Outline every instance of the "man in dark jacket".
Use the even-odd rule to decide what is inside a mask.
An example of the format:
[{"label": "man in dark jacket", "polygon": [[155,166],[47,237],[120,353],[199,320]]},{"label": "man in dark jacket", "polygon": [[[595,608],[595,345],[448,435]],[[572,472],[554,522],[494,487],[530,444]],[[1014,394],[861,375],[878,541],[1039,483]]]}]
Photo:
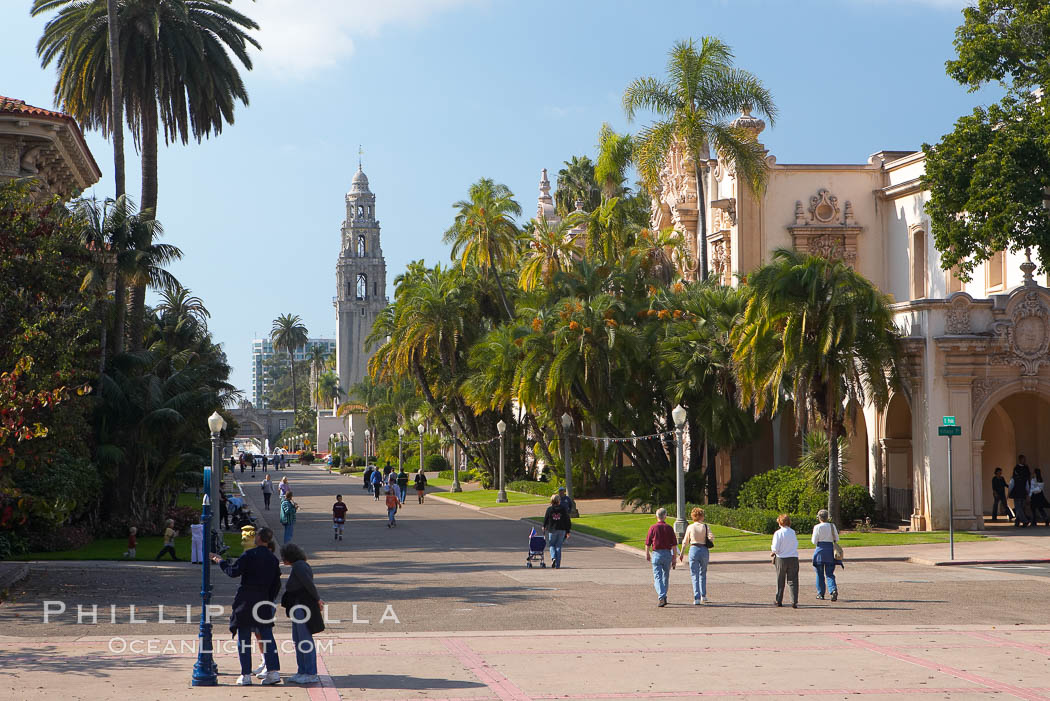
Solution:
[{"label": "man in dark jacket", "polygon": [[242,672],[236,685],[252,685],[252,632],[256,633],[263,647],[266,673],[262,680],[263,686],[280,683],[280,665],[272,629],[277,610],[274,604],[281,587],[281,574],[278,560],[268,546],[274,539],[273,531],[268,528],[261,528],[256,531],[254,548],[245,551],[236,561],[224,560],[212,552],[211,559],[229,576],[241,580],[234,598],[229,628],[238,641],[238,655]]},{"label": "man in dark jacket", "polygon": [[1014,502],[1014,513],[1015,527],[1026,527],[1030,525],[1035,525],[1034,520],[1031,516],[1027,506],[1029,498],[1028,487],[1031,476],[1030,468],[1028,467],[1025,455],[1021,454],[1018,458],[1018,463],[1014,468],[1009,485],[1009,496]]},{"label": "man in dark jacket", "polygon": [[560,568],[563,543],[568,539],[571,529],[571,519],[569,513],[562,507],[560,496],[556,494],[551,497],[551,504],[545,512],[543,524],[543,531],[547,538],[552,564],[552,568]]},{"label": "man in dark jacket", "polygon": [[993,495],[993,514],[992,521],[998,521],[998,512],[1000,503],[1006,516],[1012,520],[1013,514],[1008,506],[1007,497],[1007,483],[1003,476],[1003,472],[1001,467],[996,467],[994,473],[991,486]]}]

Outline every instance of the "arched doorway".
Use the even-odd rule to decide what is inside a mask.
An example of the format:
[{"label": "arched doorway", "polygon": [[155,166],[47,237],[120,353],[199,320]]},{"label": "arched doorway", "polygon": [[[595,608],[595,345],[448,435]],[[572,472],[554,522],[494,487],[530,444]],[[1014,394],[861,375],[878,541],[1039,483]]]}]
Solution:
[{"label": "arched doorway", "polygon": [[914,498],[912,440],[912,416],[911,409],[905,396],[899,392],[894,394],[886,408],[885,421],[885,437],[879,442],[883,452],[883,462],[885,474],[886,505],[888,518],[903,521],[909,520],[914,511]]},{"label": "arched doorway", "polygon": [[1033,392],[1020,391],[1007,396],[990,406],[981,427],[979,449],[981,469],[975,472],[980,480],[981,512],[990,516],[992,504],[991,481],[996,467],[1003,469],[1005,479],[1009,480],[1014,465],[1019,454],[1024,454],[1031,468],[1050,469],[1050,433],[1044,429],[1050,422],[1050,397]]}]

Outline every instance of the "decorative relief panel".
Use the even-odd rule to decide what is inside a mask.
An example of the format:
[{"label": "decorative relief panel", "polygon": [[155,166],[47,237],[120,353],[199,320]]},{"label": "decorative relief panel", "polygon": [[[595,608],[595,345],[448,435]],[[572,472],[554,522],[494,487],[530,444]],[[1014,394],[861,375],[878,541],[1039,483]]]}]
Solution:
[{"label": "decorative relief panel", "polygon": [[794,224],[788,226],[795,249],[830,259],[841,259],[851,267],[856,268],[858,236],[864,229],[856,224],[851,201],[846,201],[841,209],[839,205],[839,198],[828,190],[823,188],[810,197],[808,207],[804,207],[801,200],[796,201],[793,216]]},{"label": "decorative relief panel", "polygon": [[1041,364],[1048,360],[1047,354],[1050,349],[1050,311],[1041,292],[1028,288],[1021,288],[1011,296],[1006,309],[1007,318],[993,323],[993,330],[1000,339],[1005,342],[1006,353],[992,359],[992,363],[1019,365],[1022,369],[1022,376],[1035,376]]},{"label": "decorative relief panel", "polygon": [[972,333],[970,313],[971,301],[969,296],[963,293],[953,296],[948,305],[948,310],[946,314],[946,333],[954,335],[963,335]]}]

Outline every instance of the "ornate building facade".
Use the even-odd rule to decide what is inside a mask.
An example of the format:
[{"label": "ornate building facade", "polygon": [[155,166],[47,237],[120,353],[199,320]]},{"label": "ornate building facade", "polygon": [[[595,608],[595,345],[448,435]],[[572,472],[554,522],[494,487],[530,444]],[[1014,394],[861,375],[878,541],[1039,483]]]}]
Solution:
[{"label": "ornate building facade", "polygon": [[[686,236],[689,254],[681,266],[688,277],[698,278],[698,248],[707,246],[710,274],[730,286],[767,259],[774,248],[790,247],[842,259],[892,297],[898,324],[906,338],[905,385],[882,411],[863,406],[851,431],[852,455],[847,466],[852,482],[866,484],[882,508],[921,530],[947,528],[949,510],[947,439],[937,435],[944,416],[954,416],[963,433],[953,441],[952,499],[956,526],[981,529],[993,502],[989,484],[995,467],[1002,467],[1008,478],[1018,454],[1025,454],[1031,467],[1050,468],[1050,433],[1038,429],[1050,422],[1050,299],[1046,274],[1034,275],[1038,267],[1021,252],[1003,252],[981,265],[968,283],[941,269],[924,206],[929,196],[920,183],[925,161],[921,151],[879,151],[860,164],[780,164],[769,154],[767,188],[758,196],[720,159],[706,159],[696,167],[678,150],[667,161],[652,211],[653,228],[674,227]],[[736,457],[744,473],[738,479],[784,464],[796,464],[799,444],[790,410],[764,423],[761,439]],[[703,179],[707,240],[699,238],[696,173]],[[736,123],[760,135],[765,123],[745,113]],[[720,457],[719,474],[728,480],[729,459]]]},{"label": "ornate building facade", "polygon": [[371,355],[365,348],[365,340],[371,332],[374,321],[388,303],[386,295],[386,268],[381,246],[379,221],[375,217],[375,195],[370,191],[368,179],[360,167],[353,177],[350,191],[346,196],[346,217],[341,230],[341,247],[336,269],[336,296],[334,300],[337,322],[336,354],[339,385],[346,392],[367,375],[367,365]]}]

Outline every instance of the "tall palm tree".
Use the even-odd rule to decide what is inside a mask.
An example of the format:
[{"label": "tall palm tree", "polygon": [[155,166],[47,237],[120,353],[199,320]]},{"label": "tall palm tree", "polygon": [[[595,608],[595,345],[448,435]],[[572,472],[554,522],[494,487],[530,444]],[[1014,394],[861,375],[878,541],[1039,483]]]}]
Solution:
[{"label": "tall palm tree", "polygon": [[734,336],[741,402],[745,406],[753,402],[756,416],[767,409],[775,415],[784,396],[794,399],[798,431],[807,432],[810,419],[818,418],[829,434],[828,508],[834,521],[839,523],[839,437],[843,435],[848,413],[870,402],[880,411],[886,405],[891,388],[898,380],[900,336],[894,324],[889,299],[869,281],[842,262],[780,248],[774,252],[770,263],[753,272],[748,279],[750,295],[742,322]]},{"label": "tall palm tree", "polygon": [[340,397],[346,394],[339,385],[337,376],[333,373],[323,373],[318,377],[313,394],[313,398],[317,407],[334,405],[335,401]]},{"label": "tall palm tree", "polygon": [[286,351],[289,355],[292,385],[292,396],[293,412],[298,416],[297,389],[295,371],[295,351],[306,345],[308,338],[308,332],[299,315],[282,314],[273,321],[271,332],[271,338],[275,351]]},{"label": "tall palm tree", "polygon": [[173,324],[174,331],[178,332],[185,329],[192,334],[199,334],[207,332],[207,321],[210,317],[210,313],[204,305],[203,300],[193,295],[191,291],[176,280],[172,280],[170,284],[164,287],[160,292],[160,301],[156,307],[156,311],[163,317],[168,317]]},{"label": "tall palm tree", "polygon": [[595,167],[588,156],[573,156],[570,161],[564,161],[565,167],[559,170],[556,181],[555,201],[557,212],[563,217],[568,216],[575,208],[576,200],[582,201],[584,211],[590,211],[594,209],[600,200],[600,191],[595,180]]},{"label": "tall palm tree", "polygon": [[[141,152],[142,168],[141,210],[155,217],[158,200],[158,138],[163,128],[165,142],[197,140],[220,132],[225,123],[232,123],[235,101],[248,105],[248,96],[234,59],[250,70],[249,46],[260,47],[248,32],[259,28],[254,21],[230,7],[230,0],[33,0],[32,16],[58,11],[47,23],[36,48],[44,66],[57,63],[56,103],[86,125],[122,135],[122,125],[116,123],[122,106]],[[129,336],[132,349],[141,348],[147,280],[139,279],[132,285]],[[110,47],[116,44],[121,60],[111,61]],[[115,10],[118,26],[112,28],[111,10]],[[123,106],[114,105],[113,95],[122,98]]]},{"label": "tall palm tree", "polygon": [[308,364],[310,372],[310,390],[311,400],[314,404],[315,410],[318,406],[316,396],[318,385],[318,378],[325,372],[325,364],[328,357],[327,351],[321,346],[316,345],[308,348],[306,355],[306,360]]},{"label": "tall palm tree", "polygon": [[549,285],[554,276],[568,265],[573,255],[579,252],[579,243],[574,241],[569,232],[586,219],[586,215],[574,213],[554,224],[550,222],[544,217],[533,221],[533,225],[522,237],[523,251],[520,255],[521,263],[519,278],[519,286],[528,293],[541,284]]},{"label": "tall palm tree", "polygon": [[113,130],[114,164],[115,192],[116,199],[124,196],[126,192],[123,117],[123,87],[120,57],[119,24],[117,9],[117,0],[107,0],[107,32],[109,65],[111,66],[110,81],[112,99],[110,123],[121,127]]},{"label": "tall palm tree", "polygon": [[604,197],[609,198],[625,195],[628,189],[625,185],[628,167],[633,163],[633,152],[634,148],[633,137],[629,134],[617,134],[607,123],[603,123],[599,133],[598,156],[594,170],[594,178],[599,186]]},{"label": "tall palm tree", "polygon": [[518,231],[513,218],[521,214],[521,207],[513,198],[513,194],[506,185],[495,183],[492,179],[484,178],[471,186],[468,192],[468,199],[459,201],[452,205],[457,211],[453,225],[444,233],[444,242],[453,244],[452,253],[453,260],[458,256],[464,271],[471,263],[495,279],[508,321],[515,316],[508,301],[499,273],[502,269],[510,267],[513,261],[517,243]]},{"label": "tall palm tree", "polygon": [[741,111],[754,110],[774,123],[776,111],[771,94],[753,74],[732,66],[733,54],[730,47],[717,38],[703,37],[698,48],[692,40],[676,42],[669,54],[666,80],[649,77],[633,80],[624,91],[623,105],[627,118],[632,121],[639,110],[648,109],[659,118],[636,135],[634,157],[643,178],[651,191],[655,191],[659,172],[670,150],[677,142],[684,148],[693,165],[699,214],[699,258],[702,279],[707,279],[706,205],[700,163],[707,158],[712,146],[720,157],[732,165],[738,176],[758,192],[763,187],[766,175],[764,151],[752,132],[725,121]]}]

